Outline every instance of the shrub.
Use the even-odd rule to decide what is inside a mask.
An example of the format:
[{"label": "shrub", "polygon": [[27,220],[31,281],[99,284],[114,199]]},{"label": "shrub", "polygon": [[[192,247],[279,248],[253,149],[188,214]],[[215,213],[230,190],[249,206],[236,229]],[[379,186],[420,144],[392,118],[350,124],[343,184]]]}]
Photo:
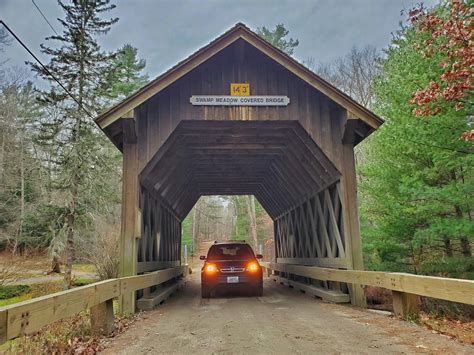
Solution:
[{"label": "shrub", "polygon": [[31,288],[27,285],[7,285],[5,286],[0,286],[0,299],[3,300],[11,298],[16,297],[29,292]]}]

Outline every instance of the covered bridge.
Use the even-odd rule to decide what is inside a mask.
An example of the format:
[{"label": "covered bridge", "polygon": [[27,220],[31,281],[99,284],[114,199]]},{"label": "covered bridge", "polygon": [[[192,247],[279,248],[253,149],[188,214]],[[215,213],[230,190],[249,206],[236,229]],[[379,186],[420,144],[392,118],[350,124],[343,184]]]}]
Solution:
[{"label": "covered bridge", "polygon": [[[123,194],[121,248],[121,277],[180,265],[181,223],[197,201],[202,195],[254,195],[274,221],[275,254],[279,263],[321,266],[342,269],[363,269],[357,205],[354,147],[383,123],[380,118],[241,24],[237,25],[154,80],[136,93],[97,118],[96,122],[110,139],[123,153]],[[321,282],[318,287],[340,293],[349,293],[353,304],[364,305],[363,288],[332,282]],[[144,295],[131,292],[121,298],[122,311],[131,312],[135,310],[135,301]]]}]

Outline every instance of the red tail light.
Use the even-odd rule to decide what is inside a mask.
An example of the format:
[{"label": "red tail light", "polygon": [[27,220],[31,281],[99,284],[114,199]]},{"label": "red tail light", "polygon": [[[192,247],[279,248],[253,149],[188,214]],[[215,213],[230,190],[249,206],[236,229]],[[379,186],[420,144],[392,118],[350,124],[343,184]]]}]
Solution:
[{"label": "red tail light", "polygon": [[250,272],[256,272],[260,270],[260,267],[258,263],[256,262],[250,262],[247,266],[246,270]]},{"label": "red tail light", "polygon": [[213,274],[218,272],[217,266],[211,263],[206,263],[204,266],[204,271],[208,274]]}]

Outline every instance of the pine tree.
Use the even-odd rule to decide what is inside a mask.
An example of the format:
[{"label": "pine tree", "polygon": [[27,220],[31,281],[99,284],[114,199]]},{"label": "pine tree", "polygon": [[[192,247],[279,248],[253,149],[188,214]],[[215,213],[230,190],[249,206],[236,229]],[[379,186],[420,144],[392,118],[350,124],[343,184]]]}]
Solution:
[{"label": "pine tree", "polygon": [[138,50],[130,44],[126,44],[117,51],[109,67],[107,78],[107,84],[104,95],[114,101],[122,100],[129,96],[142,87],[148,82],[148,76],[141,73],[144,69],[146,65],[146,61],[137,57]]},{"label": "pine tree", "polygon": [[68,90],[75,97],[74,101],[60,88],[47,71],[37,64],[31,63],[32,68],[37,74],[51,83],[51,89],[41,93],[40,101],[47,107],[59,108],[59,113],[56,117],[43,120],[41,127],[41,133],[38,138],[44,145],[57,147],[57,155],[50,160],[54,170],[54,186],[59,197],[56,202],[63,210],[62,216],[64,229],[57,233],[64,233],[66,241],[65,287],[71,287],[71,274],[75,251],[75,241],[79,227],[86,227],[89,222],[87,218],[90,210],[99,203],[100,197],[108,194],[103,190],[109,187],[100,178],[109,173],[106,147],[90,116],[98,112],[101,104],[99,92],[104,85],[102,81],[111,57],[100,49],[96,36],[106,34],[118,18],[105,18],[104,15],[115,7],[109,0],[73,0],[71,4],[59,3],[65,14],[64,19],[58,19],[63,27],[62,34],[48,37],[47,41],[58,43],[58,47],[41,46],[42,52],[51,58],[47,68]]},{"label": "pine tree", "polygon": [[295,48],[299,45],[299,41],[292,38],[286,41],[285,37],[289,34],[289,30],[285,28],[284,24],[277,24],[273,30],[269,29],[264,26],[257,29],[257,34],[271,44],[276,47],[290,55],[292,55]]},{"label": "pine tree", "polygon": [[449,104],[445,105],[441,114],[428,118],[417,118],[413,112],[412,94],[418,87],[423,87],[439,76],[442,69],[438,63],[448,54],[440,49],[431,57],[424,56],[416,49],[425,39],[411,27],[404,27],[395,37],[382,64],[382,74],[376,79],[374,87],[375,96],[374,110],[386,119],[385,123],[371,139],[367,151],[367,160],[360,170],[360,194],[362,202],[362,229],[370,266],[378,268],[433,274],[448,273],[452,276],[468,276],[473,267],[471,253],[474,231],[472,220],[473,191],[474,187],[473,170],[474,162],[470,144],[459,139],[468,126],[468,116],[466,111],[456,109]]}]

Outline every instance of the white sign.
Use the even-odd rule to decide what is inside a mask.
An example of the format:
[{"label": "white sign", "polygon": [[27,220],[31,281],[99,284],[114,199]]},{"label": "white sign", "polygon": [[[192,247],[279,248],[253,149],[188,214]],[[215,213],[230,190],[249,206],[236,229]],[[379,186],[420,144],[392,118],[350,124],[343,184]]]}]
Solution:
[{"label": "white sign", "polygon": [[291,100],[286,96],[232,96],[218,95],[214,96],[198,95],[193,95],[190,99],[190,104],[198,106],[287,106]]}]

